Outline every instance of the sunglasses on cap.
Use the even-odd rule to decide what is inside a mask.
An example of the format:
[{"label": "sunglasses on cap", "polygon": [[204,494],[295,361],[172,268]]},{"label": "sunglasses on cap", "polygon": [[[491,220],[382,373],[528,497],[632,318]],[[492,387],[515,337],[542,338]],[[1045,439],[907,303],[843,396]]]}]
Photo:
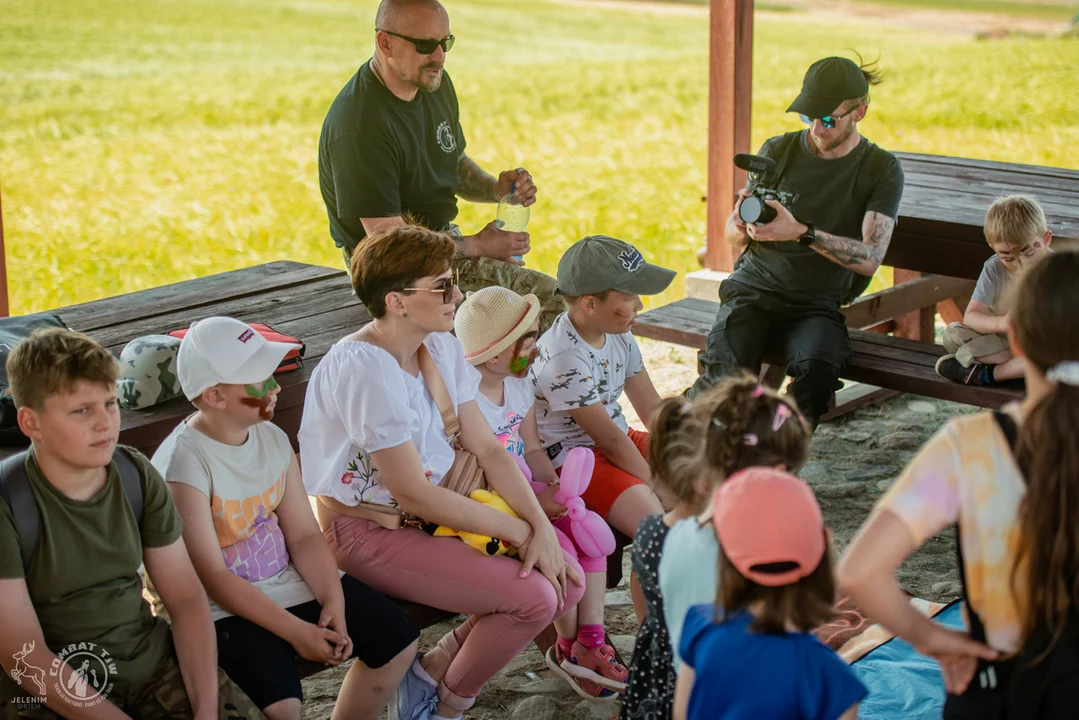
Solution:
[{"label": "sunglasses on cap", "polygon": [[454,269],[451,277],[439,279],[432,287],[407,287],[402,289],[405,291],[425,291],[433,293],[442,293],[442,300],[443,304],[450,304],[453,300],[454,290],[457,286],[459,281],[459,275],[457,269]]},{"label": "sunglasses on cap", "polygon": [[444,53],[448,53],[453,47],[455,40],[455,36],[451,34],[441,40],[431,39],[420,39],[414,38],[391,31],[376,28],[376,32],[384,32],[390,35],[407,41],[413,44],[419,54],[425,55],[429,55],[435,52],[436,48],[441,47]]},{"label": "sunglasses on cap", "polygon": [[[849,115],[859,108],[862,105],[858,105],[846,112],[839,115],[826,115],[820,118],[822,125],[827,129],[834,129],[839,120]],[[812,125],[815,119],[805,114],[800,114],[801,121],[808,125]]]}]

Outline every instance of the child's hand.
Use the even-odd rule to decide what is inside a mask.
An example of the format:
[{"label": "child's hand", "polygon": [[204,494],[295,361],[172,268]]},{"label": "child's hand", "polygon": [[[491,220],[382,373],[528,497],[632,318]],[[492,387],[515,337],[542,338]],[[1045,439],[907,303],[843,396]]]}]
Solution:
[{"label": "child's hand", "polygon": [[554,494],[560,487],[556,484],[550,484],[546,489],[537,495],[537,498],[541,507],[549,519],[553,521],[565,514],[567,507],[556,502],[554,498]]}]

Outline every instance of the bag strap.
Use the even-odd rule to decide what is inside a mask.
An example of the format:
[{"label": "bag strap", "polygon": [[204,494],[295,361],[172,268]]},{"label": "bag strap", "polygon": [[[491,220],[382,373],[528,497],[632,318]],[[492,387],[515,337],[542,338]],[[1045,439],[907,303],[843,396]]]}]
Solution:
[{"label": "bag strap", "polygon": [[[965,566],[962,548],[960,528],[957,522],[956,529],[956,548],[957,562],[962,590],[962,599],[966,605],[971,637],[976,641],[984,643],[986,639],[985,629],[978,615],[971,608],[966,583]],[[994,420],[1003,434],[1013,455],[1016,449],[1018,438],[1018,427],[1013,417],[1006,412],[999,410],[993,410],[993,416]]]},{"label": "bag strap", "polygon": [[26,467],[29,451],[21,451],[0,462],[0,495],[8,505],[13,516],[18,536],[23,567],[27,568],[37,548],[40,538],[41,517],[39,508],[33,494]]},{"label": "bag strap", "polygon": [[142,475],[137,464],[127,450],[117,446],[114,452],[113,460],[116,464],[120,478],[123,492],[132,510],[141,534],[144,508],[144,499],[142,483]]},{"label": "bag strap", "polygon": [[[0,462],[0,496],[8,504],[15,522],[24,570],[28,567],[40,543],[41,535],[41,518],[40,509],[33,494],[26,466],[29,451],[21,451]],[[144,501],[141,473],[138,466],[127,450],[117,446],[113,458],[118,470],[124,495],[133,512],[140,532],[142,528]]]},{"label": "bag strap", "polygon": [[444,425],[445,433],[451,445],[456,448],[458,435],[461,429],[459,420],[455,412],[448,390],[436,365],[425,345],[421,343],[417,352],[420,370],[429,391],[439,410]]}]

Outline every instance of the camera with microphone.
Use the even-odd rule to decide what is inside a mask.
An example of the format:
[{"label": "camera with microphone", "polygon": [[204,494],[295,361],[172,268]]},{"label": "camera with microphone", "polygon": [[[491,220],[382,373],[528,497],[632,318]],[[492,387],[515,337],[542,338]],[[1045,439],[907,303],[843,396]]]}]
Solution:
[{"label": "camera with microphone", "polygon": [[738,211],[740,219],[747,224],[766,224],[775,219],[778,211],[765,203],[769,200],[776,200],[790,211],[800,195],[795,193],[785,192],[778,189],[778,180],[775,176],[777,168],[776,162],[770,158],[746,153],[739,153],[734,156],[734,163],[737,167],[750,173],[747,189],[751,194],[742,198]]}]

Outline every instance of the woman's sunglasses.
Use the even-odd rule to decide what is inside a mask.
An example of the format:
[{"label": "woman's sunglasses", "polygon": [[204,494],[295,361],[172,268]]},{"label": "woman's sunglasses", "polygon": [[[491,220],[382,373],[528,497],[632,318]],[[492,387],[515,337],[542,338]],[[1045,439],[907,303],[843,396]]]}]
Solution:
[{"label": "woman's sunglasses", "polygon": [[[820,118],[822,125],[827,129],[834,129],[836,126],[839,120],[854,112],[861,105],[857,105],[841,115],[827,115]],[[805,114],[800,114],[801,121],[808,125],[812,125],[815,119]]]},{"label": "woman's sunglasses", "polygon": [[451,277],[438,280],[433,287],[407,287],[402,289],[406,291],[425,291],[433,293],[442,293],[442,300],[443,304],[449,304],[453,302],[454,291],[458,284],[459,280],[458,270],[454,269]]},{"label": "woman's sunglasses", "polygon": [[425,55],[429,55],[435,52],[436,48],[441,47],[444,53],[448,53],[452,48],[456,38],[451,34],[441,40],[429,39],[420,39],[414,38],[391,31],[376,28],[376,32],[384,32],[392,36],[403,39],[413,44],[419,54]]}]

